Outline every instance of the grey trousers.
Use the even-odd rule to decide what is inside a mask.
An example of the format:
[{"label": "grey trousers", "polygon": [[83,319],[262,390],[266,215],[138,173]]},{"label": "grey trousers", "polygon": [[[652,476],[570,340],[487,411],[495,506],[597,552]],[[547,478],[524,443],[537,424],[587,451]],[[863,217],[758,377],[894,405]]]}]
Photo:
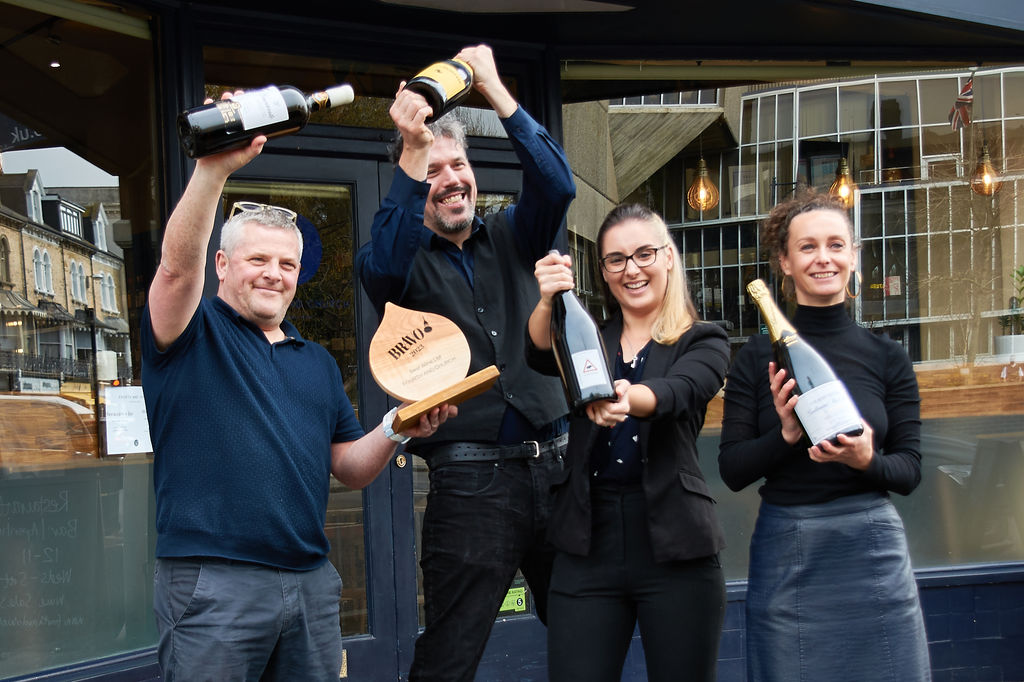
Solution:
[{"label": "grey trousers", "polygon": [[154,580],[154,610],[159,633],[158,656],[163,682],[310,680],[337,679],[341,668],[342,646],[339,617],[341,578],[328,560],[312,571],[291,571],[249,563],[214,558],[184,559],[157,559]]}]

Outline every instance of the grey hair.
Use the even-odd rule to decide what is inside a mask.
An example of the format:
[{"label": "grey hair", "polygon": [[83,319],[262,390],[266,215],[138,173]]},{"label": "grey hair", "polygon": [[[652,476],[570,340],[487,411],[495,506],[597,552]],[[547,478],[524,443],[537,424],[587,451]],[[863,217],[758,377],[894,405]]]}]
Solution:
[{"label": "grey hair", "polygon": [[241,238],[242,226],[249,223],[255,223],[267,227],[288,230],[294,233],[298,242],[298,254],[301,259],[303,248],[303,239],[301,231],[294,220],[284,213],[273,208],[264,208],[257,211],[245,211],[237,213],[224,223],[221,229],[220,243],[219,248],[230,257]]},{"label": "grey hair", "polygon": [[[435,140],[441,137],[446,137],[451,139],[464,150],[469,150],[465,125],[453,115],[445,115],[427,126],[434,136]],[[398,164],[405,143],[399,131],[395,136],[390,148],[390,159],[393,164]]]}]

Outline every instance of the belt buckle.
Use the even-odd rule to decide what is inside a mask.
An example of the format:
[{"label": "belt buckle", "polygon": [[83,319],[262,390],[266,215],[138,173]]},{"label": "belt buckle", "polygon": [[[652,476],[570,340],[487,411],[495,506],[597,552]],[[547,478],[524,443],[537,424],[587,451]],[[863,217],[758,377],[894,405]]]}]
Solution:
[{"label": "belt buckle", "polygon": [[531,458],[539,458],[540,454],[540,445],[538,441],[524,441],[523,445],[533,445],[535,451]]}]

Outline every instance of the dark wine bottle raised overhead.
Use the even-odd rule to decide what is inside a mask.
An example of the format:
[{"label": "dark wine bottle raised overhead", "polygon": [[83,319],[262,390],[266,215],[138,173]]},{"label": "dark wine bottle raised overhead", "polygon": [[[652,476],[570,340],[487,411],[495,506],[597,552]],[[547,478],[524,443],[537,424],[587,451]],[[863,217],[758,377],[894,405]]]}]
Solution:
[{"label": "dark wine bottle raised overhead", "polygon": [[747,290],[760,310],[770,336],[776,361],[779,367],[786,370],[787,379],[796,379],[795,393],[800,396],[795,409],[797,417],[811,444],[817,445],[827,440],[838,445],[837,435],[857,436],[864,432],[862,418],[845,386],[825,359],[799,335],[777,306],[763,281],[757,278],[747,285]]},{"label": "dark wine bottle raised overhead", "polygon": [[461,103],[470,92],[473,81],[473,69],[466,63],[458,59],[451,59],[432,64],[407,82],[404,88],[422,95],[426,99],[432,110],[432,114],[424,121],[429,124],[442,116]]},{"label": "dark wine bottle raised overhead", "polygon": [[305,126],[313,112],[347,104],[354,100],[351,85],[343,84],[307,95],[292,85],[269,86],[225,100],[221,100],[190,109],[180,114],[177,121],[180,140],[189,157],[197,158],[232,149],[244,147],[257,135],[272,137],[294,133]]},{"label": "dark wine bottle raised overhead", "polygon": [[579,414],[587,404],[599,400],[616,398],[606,359],[605,347],[596,322],[572,290],[565,290],[553,296],[550,330],[551,345],[554,352],[570,409]]}]

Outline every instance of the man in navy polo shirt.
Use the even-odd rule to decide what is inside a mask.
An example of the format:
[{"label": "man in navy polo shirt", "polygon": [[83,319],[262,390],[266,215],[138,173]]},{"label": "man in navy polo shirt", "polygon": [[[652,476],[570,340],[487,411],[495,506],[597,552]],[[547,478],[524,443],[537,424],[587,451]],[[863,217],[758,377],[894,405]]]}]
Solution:
[{"label": "man in navy polo shirt", "polygon": [[220,285],[216,299],[203,299],[206,251],[226,178],[258,155],[267,139],[258,135],[248,147],[199,159],[192,177],[165,230],[161,262],[152,284],[142,326],[143,382],[153,441],[157,539],[153,602],[160,636],[158,654],[163,680],[336,680],[343,660],[338,608],[342,581],[327,558],[329,546],[323,529],[331,474],[351,489],[364,487],[381,471],[401,441],[430,435],[457,409],[444,406],[422,417],[418,424],[397,435],[391,430],[392,410],[380,427],[365,435],[353,412],[336,362],[320,345],[305,341],[284,317],[296,291],[302,244],[292,211],[247,203],[224,224],[215,266]]}]

